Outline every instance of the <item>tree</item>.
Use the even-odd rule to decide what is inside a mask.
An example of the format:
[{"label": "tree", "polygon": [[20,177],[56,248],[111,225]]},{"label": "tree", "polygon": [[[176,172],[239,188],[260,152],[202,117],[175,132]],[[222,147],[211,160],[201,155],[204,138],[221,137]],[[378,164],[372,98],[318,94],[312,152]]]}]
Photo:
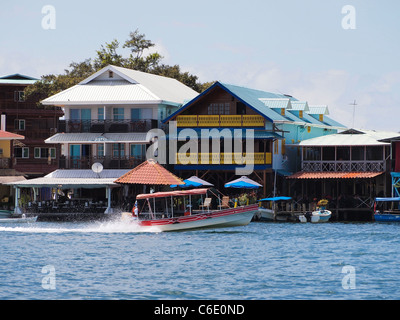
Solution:
[{"label": "tree", "polygon": [[100,50],[95,51],[97,55],[94,60],[88,59],[78,63],[73,62],[69,65],[69,69],[64,70],[64,74],[56,75],[45,75],[32,86],[28,86],[25,90],[26,100],[39,101],[69,88],[77,84],[97,71],[109,65],[114,65],[173,78],[181,82],[190,87],[197,92],[201,92],[208,88],[212,83],[198,83],[198,77],[187,72],[182,72],[179,65],[170,66],[160,63],[163,58],[158,52],[145,54],[156,44],[146,39],[145,35],[136,30],[130,33],[129,39],[125,41],[123,48],[128,48],[131,52],[129,56],[125,58],[118,52],[120,45],[119,41],[115,39],[111,42],[101,46]]}]

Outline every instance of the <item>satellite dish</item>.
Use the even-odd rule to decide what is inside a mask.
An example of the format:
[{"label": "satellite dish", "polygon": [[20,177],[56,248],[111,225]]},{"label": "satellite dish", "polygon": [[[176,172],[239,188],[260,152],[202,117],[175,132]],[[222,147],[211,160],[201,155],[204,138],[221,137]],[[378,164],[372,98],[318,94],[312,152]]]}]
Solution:
[{"label": "satellite dish", "polygon": [[103,165],[100,163],[94,163],[92,166],[92,171],[95,173],[100,174],[103,170]]}]

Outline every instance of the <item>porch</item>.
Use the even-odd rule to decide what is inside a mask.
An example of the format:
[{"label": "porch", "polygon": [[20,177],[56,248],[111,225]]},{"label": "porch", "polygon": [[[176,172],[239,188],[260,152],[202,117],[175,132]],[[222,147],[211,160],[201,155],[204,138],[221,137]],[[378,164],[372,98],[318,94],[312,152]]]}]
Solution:
[{"label": "porch", "polygon": [[122,120],[59,120],[58,132],[71,133],[120,133],[137,132],[146,133],[152,129],[158,128],[158,121],[153,119],[147,120],[137,120],[126,119]]}]

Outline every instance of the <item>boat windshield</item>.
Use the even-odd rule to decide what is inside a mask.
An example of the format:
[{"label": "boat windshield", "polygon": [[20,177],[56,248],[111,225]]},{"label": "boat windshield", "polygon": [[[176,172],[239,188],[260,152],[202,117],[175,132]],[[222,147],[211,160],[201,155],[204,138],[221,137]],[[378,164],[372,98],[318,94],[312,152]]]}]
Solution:
[{"label": "boat windshield", "polygon": [[137,200],[146,199],[158,198],[173,197],[181,196],[198,195],[203,195],[207,193],[208,189],[195,189],[193,190],[184,190],[178,191],[164,192],[160,192],[148,194],[141,194],[136,197]]}]

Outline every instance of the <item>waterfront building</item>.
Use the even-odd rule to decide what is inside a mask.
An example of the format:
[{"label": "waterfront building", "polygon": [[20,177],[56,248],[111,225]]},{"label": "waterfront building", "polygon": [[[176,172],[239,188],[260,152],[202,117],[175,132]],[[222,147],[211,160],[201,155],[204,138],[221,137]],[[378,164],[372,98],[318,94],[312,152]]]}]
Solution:
[{"label": "waterfront building", "polygon": [[[61,149],[61,154],[56,171],[52,172],[42,179],[21,183],[16,187],[43,187],[73,189],[75,198],[86,199],[90,198],[108,202],[107,213],[112,211],[111,205],[112,189],[119,187],[113,181],[141,163],[146,159],[146,150],[153,141],[146,136],[149,130],[162,127],[162,120],[174,112],[186,102],[192,99],[199,94],[185,85],[174,79],[110,65],[102,69],[78,84],[40,102],[46,106],[55,106],[63,109],[65,115],[60,121],[55,134],[47,136],[46,143],[50,145],[58,145]],[[57,179],[62,182],[57,183]]]},{"label": "waterfront building", "polygon": [[[246,139],[247,129],[254,129],[254,149],[250,160],[254,170],[250,175],[255,180],[262,184],[264,195],[272,193],[274,188],[276,175],[281,176],[290,175],[300,164],[297,148],[290,145],[310,138],[337,133],[339,129],[344,129],[344,126],[328,117],[329,112],[327,106],[311,106],[306,102],[299,101],[289,96],[217,82],[167,118],[164,122],[176,121],[178,138],[189,129],[200,135],[203,129],[213,129],[208,136],[201,139],[210,139],[208,151],[201,150],[201,143],[199,139],[199,152],[192,155],[189,162],[183,163],[179,160],[186,157],[180,153],[179,148],[185,142],[179,141],[174,170],[181,177],[194,175],[199,176],[211,182],[218,188],[222,188],[224,184],[235,176],[237,168],[244,168],[243,159],[250,155],[246,151]],[[224,133],[230,132],[234,140],[241,139],[243,149],[236,151],[233,146],[225,145]],[[220,148],[217,152],[212,152],[212,140],[221,141]],[[284,180],[278,178],[278,190],[280,181]],[[241,157],[237,158],[237,152]]]},{"label": "waterfront building", "polygon": [[174,79],[109,65],[77,85],[42,101],[43,105],[54,105],[64,108],[65,118],[61,120],[58,129],[58,133],[48,138],[45,143],[61,145],[62,160],[59,165],[59,169],[90,169],[93,164],[98,162],[102,163],[104,169],[131,169],[145,160],[146,148],[151,142],[146,137],[149,130],[159,128],[162,120],[179,108],[186,101],[191,99],[197,95],[195,91]]},{"label": "waterfront building", "polygon": [[[330,208],[347,209],[346,214],[352,210],[358,213],[364,210],[370,214],[373,199],[377,196],[386,196],[390,194],[390,163],[389,159],[391,150],[390,143],[381,141],[397,134],[393,132],[381,132],[377,131],[348,129],[348,130],[332,135],[313,138],[302,141],[297,144],[301,157],[301,170],[288,177],[291,194],[298,201],[313,201],[313,199],[330,198]],[[338,216],[341,212],[336,212]]]},{"label": "waterfront building", "polygon": [[5,131],[5,115],[2,115],[1,118],[0,141],[0,213],[14,208],[14,203],[12,200],[13,195],[13,190],[6,184],[10,182],[25,180],[24,175],[11,168],[11,164],[13,163],[13,159],[12,155],[13,153],[14,143],[24,139],[26,137]]},{"label": "waterfront building", "polygon": [[14,143],[11,152],[0,154],[1,159],[1,169],[14,169],[24,174],[29,178],[41,177],[57,169],[60,155],[60,147],[56,144],[46,144],[45,139],[54,134],[58,127],[59,118],[64,115],[61,108],[52,106],[44,107],[38,105],[38,101],[26,101],[24,93],[25,88],[35,83],[38,79],[19,74],[0,77],[0,112],[5,118],[5,124],[4,131],[24,136],[24,139],[20,139]]}]

